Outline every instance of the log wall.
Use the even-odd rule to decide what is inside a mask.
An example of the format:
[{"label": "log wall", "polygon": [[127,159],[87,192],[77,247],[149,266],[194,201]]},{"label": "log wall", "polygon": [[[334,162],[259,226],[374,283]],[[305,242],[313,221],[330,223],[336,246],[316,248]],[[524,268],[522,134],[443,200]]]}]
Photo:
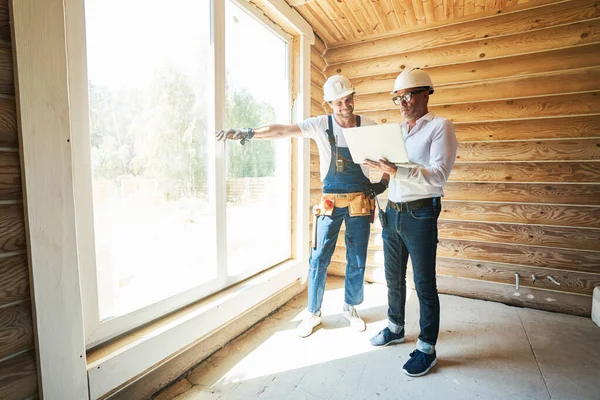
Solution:
[{"label": "log wall", "polygon": [[[356,110],[380,123],[399,122],[403,119],[388,95],[395,77],[404,67],[415,66],[425,67],[434,81],[435,92],[430,98],[430,111],[454,121],[459,144],[456,164],[447,184],[439,223],[440,239],[437,262],[438,285],[441,292],[553,311],[590,316],[592,288],[600,283],[600,9],[596,0],[569,0],[544,6],[406,34],[330,48],[325,53],[325,76],[340,73],[346,75],[357,88]],[[384,282],[380,228],[376,223],[373,227],[367,266],[367,280]],[[329,273],[343,274],[345,266],[345,247],[341,238]],[[313,162],[311,199],[313,204],[320,194],[317,162]],[[520,278],[520,289],[515,288],[516,273]]]},{"label": "log wall", "polygon": [[29,273],[21,178],[20,151],[17,127],[15,89],[11,35],[9,0],[0,0],[0,399],[27,399],[37,397],[38,393],[33,323],[29,281]]}]

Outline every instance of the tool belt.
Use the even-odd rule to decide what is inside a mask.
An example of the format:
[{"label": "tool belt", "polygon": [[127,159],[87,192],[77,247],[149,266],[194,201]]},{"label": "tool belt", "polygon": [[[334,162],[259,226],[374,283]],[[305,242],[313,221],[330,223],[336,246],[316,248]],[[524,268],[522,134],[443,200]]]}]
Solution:
[{"label": "tool belt", "polygon": [[397,212],[407,212],[427,207],[436,206],[441,205],[440,197],[436,197],[434,198],[429,198],[421,199],[413,201],[398,203],[392,201],[388,201],[390,208],[394,209]]},{"label": "tool belt", "polygon": [[341,208],[348,207],[348,211],[351,217],[356,216],[370,216],[375,207],[374,199],[370,199],[362,192],[356,192],[352,193],[341,193],[343,194],[323,193],[319,205],[313,207],[313,211],[314,215],[319,216],[325,215],[330,216],[333,212],[334,208]]}]

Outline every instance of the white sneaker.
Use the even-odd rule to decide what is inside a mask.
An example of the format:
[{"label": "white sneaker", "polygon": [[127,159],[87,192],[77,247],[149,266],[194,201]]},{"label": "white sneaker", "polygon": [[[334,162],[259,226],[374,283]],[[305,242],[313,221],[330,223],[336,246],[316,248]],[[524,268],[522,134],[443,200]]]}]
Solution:
[{"label": "white sneaker", "polygon": [[320,310],[316,314],[308,313],[308,315],[300,324],[296,329],[296,335],[303,338],[308,336],[312,334],[313,330],[316,326],[320,325],[322,320]]},{"label": "white sneaker", "polygon": [[343,317],[350,322],[351,328],[357,331],[361,332],[365,330],[366,328],[365,322],[361,318],[358,313],[355,307],[349,304],[349,309],[344,308],[343,313]]}]

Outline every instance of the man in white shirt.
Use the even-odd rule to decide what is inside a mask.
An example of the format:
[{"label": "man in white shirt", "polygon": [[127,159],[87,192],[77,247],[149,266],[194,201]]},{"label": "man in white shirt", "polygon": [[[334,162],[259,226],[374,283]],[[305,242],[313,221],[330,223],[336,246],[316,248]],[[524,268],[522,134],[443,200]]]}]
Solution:
[{"label": "man in white shirt", "polygon": [[424,70],[411,68],[403,71],[397,78],[392,92],[394,104],[398,105],[405,120],[401,126],[410,161],[421,166],[414,168],[399,167],[385,160],[368,161],[364,163],[390,175],[390,180],[386,213],[387,221],[382,231],[386,280],[388,291],[388,326],[370,340],[375,347],[404,342],[406,286],[406,271],[409,254],[411,259],[415,285],[420,305],[420,332],[415,349],[402,369],[408,376],[423,376],[437,363],[435,348],[439,330],[440,308],[436,282],[436,253],[438,238],[437,222],[441,209],[441,198],[443,194],[443,186],[447,181],[455,161],[457,149],[457,141],[453,124],[450,120],[435,116],[428,111],[429,96],[435,92],[430,77]]},{"label": "man in white shirt", "polygon": [[217,132],[217,140],[240,139],[242,144],[251,139],[273,139],[300,136],[314,139],[319,151],[321,180],[323,181],[323,195],[319,205],[315,207],[315,219],[316,239],[311,252],[308,276],[308,311],[297,329],[297,336],[308,337],[321,322],[321,307],[325,287],[327,270],[334,252],[342,221],[346,226],[345,236],[346,247],[345,302],[343,308],[343,315],[355,330],[365,331],[365,324],[354,307],[362,303],[364,292],[364,277],[373,203],[372,198],[386,190],[389,177],[385,175],[379,183],[371,183],[368,177],[368,168],[353,162],[342,131],[343,128],[376,124],[371,120],[354,114],[354,89],[348,79],[341,75],[334,75],[328,79],[324,86],[324,98],[332,106],[333,114],[310,118],[297,124],[287,125],[272,125],[255,129],[247,128]]}]

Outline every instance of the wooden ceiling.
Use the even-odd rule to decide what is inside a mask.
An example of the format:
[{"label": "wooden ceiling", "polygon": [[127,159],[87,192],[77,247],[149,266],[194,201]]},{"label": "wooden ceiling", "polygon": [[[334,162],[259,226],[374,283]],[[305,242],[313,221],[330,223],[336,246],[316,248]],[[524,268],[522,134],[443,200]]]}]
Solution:
[{"label": "wooden ceiling", "polygon": [[449,24],[483,17],[505,12],[509,12],[555,2],[557,0],[286,0],[289,5],[293,7],[305,18],[328,47],[334,47],[366,40]]}]

